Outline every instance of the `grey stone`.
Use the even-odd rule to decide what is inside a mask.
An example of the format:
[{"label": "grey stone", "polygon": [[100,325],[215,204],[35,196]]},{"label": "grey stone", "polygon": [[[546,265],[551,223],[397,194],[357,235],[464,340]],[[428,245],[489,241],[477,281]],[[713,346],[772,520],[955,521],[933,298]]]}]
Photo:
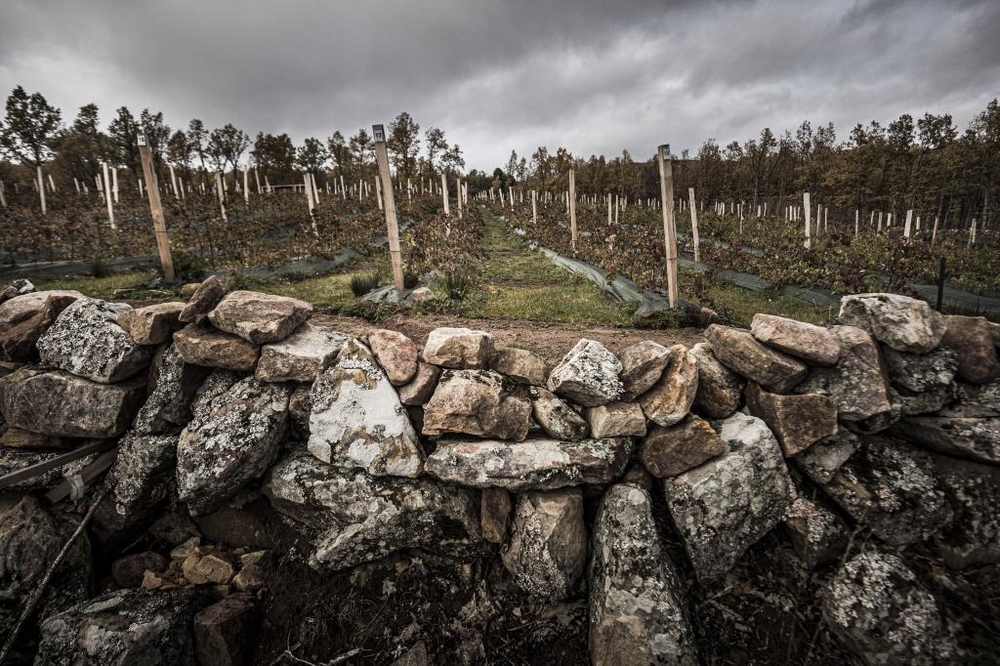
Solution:
[{"label": "grey stone", "polygon": [[589,433],[589,426],[585,420],[565,402],[547,390],[540,388],[535,388],[532,403],[532,415],[535,421],[548,436],[554,439],[576,441],[587,437]]},{"label": "grey stone", "polygon": [[749,331],[725,327],[717,324],[712,324],[705,330],[705,335],[715,357],[724,365],[737,373],[762,385],[775,392],[784,393],[788,392],[803,380],[807,373],[807,366],[799,360],[765,346],[758,342]]},{"label": "grey stone", "polygon": [[900,295],[884,293],[869,293],[844,296],[836,323],[862,328],[878,340],[899,351],[918,353],[926,353],[938,346],[945,332],[945,321],[943,316],[935,311],[924,301]]},{"label": "grey stone", "polygon": [[941,455],[931,455],[934,472],[954,513],[954,519],[934,537],[934,544],[938,553],[950,569],[963,570],[973,567],[1000,563],[1000,514],[995,510],[1000,504],[1000,467],[976,463]]},{"label": "grey stone", "polygon": [[842,428],[837,434],[820,441],[794,458],[795,466],[815,482],[821,485],[829,483],[841,466],[860,447],[860,441],[857,435]]},{"label": "grey stone", "polygon": [[698,378],[698,361],[684,346],[678,344],[670,347],[670,362],[655,385],[637,399],[647,418],[663,428],[678,423],[688,414],[697,394]]},{"label": "grey stone", "polygon": [[938,451],[992,464],[1000,464],[1000,418],[920,416],[904,418],[893,426],[893,432],[909,440]]},{"label": "grey stone", "polygon": [[713,353],[710,345],[706,343],[697,343],[689,351],[698,362],[698,386],[693,407],[708,417],[714,419],[728,418],[739,408],[744,387],[746,380],[719,362]]},{"label": "grey stone", "polygon": [[18,362],[34,362],[38,360],[37,340],[47,331],[66,308],[78,299],[84,297],[77,291],[43,291],[18,296],[0,304],[0,359]]},{"label": "grey stone", "polygon": [[837,514],[820,504],[804,498],[799,498],[790,506],[785,523],[785,527],[796,553],[806,566],[813,569],[839,557],[847,543],[847,527]]},{"label": "grey stone", "polygon": [[423,350],[423,360],[428,363],[451,369],[461,369],[484,368],[488,366],[494,349],[492,335],[481,331],[476,331],[465,328],[445,328],[434,329],[429,335]]},{"label": "grey stone", "polygon": [[650,341],[642,341],[624,349],[619,357],[623,367],[620,376],[623,387],[623,399],[630,400],[644,393],[655,385],[671,359],[671,350],[657,343]]},{"label": "grey stone", "polygon": [[278,342],[286,338],[311,316],[313,308],[311,304],[298,299],[250,291],[234,291],[226,295],[207,316],[210,322],[218,329],[238,336],[254,344],[260,345]]},{"label": "grey stone", "polygon": [[547,388],[558,395],[586,407],[598,406],[618,399],[623,390],[619,375],[622,370],[622,363],[599,342],[582,338],[563,358],[549,375]]},{"label": "grey stone", "polygon": [[121,327],[129,333],[135,343],[141,345],[157,345],[170,341],[174,331],[184,327],[179,320],[180,312],[184,309],[185,305],[179,302],[168,302],[155,304],[139,308],[128,310],[118,315],[117,322]]},{"label": "grey stone", "polygon": [[210,372],[208,368],[184,362],[175,344],[165,348],[152,391],[133,422],[131,432],[142,435],[158,435],[178,433],[192,418],[191,404],[198,389]]},{"label": "grey stone", "polygon": [[306,321],[284,340],[262,346],[255,373],[258,380],[272,382],[294,381],[305,382],[313,382],[322,370],[330,364],[337,356],[350,337],[346,334],[315,326]]},{"label": "grey stone", "polygon": [[830,331],[822,327],[788,318],[769,314],[759,313],[754,315],[751,326],[751,332],[756,339],[768,346],[806,361],[813,365],[830,366],[836,364],[840,354],[840,342]]},{"label": "grey stone", "polygon": [[527,350],[515,348],[506,348],[495,351],[490,364],[490,368],[518,383],[536,386],[544,386],[549,373],[548,364],[539,356]]},{"label": "grey stone", "polygon": [[505,382],[502,375],[488,370],[446,370],[442,374],[433,395],[424,407],[424,421],[422,431],[424,435],[432,436],[448,433],[456,433],[523,441],[527,435],[531,410],[531,404],[524,392]]},{"label": "grey stone", "polygon": [[916,354],[901,352],[885,345],[882,350],[891,383],[914,393],[918,393],[949,385],[953,382],[958,368],[958,354],[953,350],[941,347],[925,354]]},{"label": "grey stone", "polygon": [[131,432],[120,442],[118,453],[105,481],[110,488],[110,494],[96,511],[95,518],[108,529],[115,531],[127,530],[150,520],[170,497],[170,489],[176,468],[178,435],[147,435]]},{"label": "grey stone", "polygon": [[974,317],[955,315],[949,315],[945,317],[947,329],[941,341],[941,346],[954,350],[958,356],[958,365],[957,374],[963,381],[976,384],[986,383],[1000,378],[1000,356],[994,343],[990,323],[983,317]]}]

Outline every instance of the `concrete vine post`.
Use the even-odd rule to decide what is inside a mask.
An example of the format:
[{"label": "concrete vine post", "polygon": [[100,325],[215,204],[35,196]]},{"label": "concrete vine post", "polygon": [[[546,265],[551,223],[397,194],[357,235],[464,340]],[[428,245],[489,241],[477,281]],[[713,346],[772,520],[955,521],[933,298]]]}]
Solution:
[{"label": "concrete vine post", "polygon": [[[677,251],[675,223],[672,206],[664,205],[662,209],[665,243],[665,249],[667,269],[667,286],[669,307],[676,309],[678,302],[677,265]],[[660,145],[657,152],[661,191],[661,201],[673,201],[673,188],[672,167],[669,144]]]},{"label": "concrete vine post", "polygon": [[151,154],[144,135],[139,135],[138,144],[145,182],[154,226],[154,230],[162,268],[165,279],[174,280],[175,276],[167,231],[155,173],[152,167]]},{"label": "concrete vine post", "polygon": [[810,193],[806,191],[803,195],[803,203],[805,227],[805,241],[804,245],[806,249],[811,249],[811,214]]},{"label": "concrete vine post", "polygon": [[537,190],[531,190],[532,217],[532,222],[533,226],[537,226]]},{"label": "concrete vine post", "polygon": [[904,238],[911,238],[911,228],[913,217],[913,209],[907,209],[906,216],[904,226]]},{"label": "concrete vine post", "polygon": [[4,182],[0,179],[0,205],[3,209],[7,209],[7,202],[5,192],[5,187]]},{"label": "concrete vine post", "polygon": [[243,170],[243,191],[245,203],[247,205],[249,205],[249,192],[250,194],[248,178],[249,171],[246,167]]},{"label": "concrete vine post", "polygon": [[218,199],[220,207],[221,216],[224,222],[228,223],[228,219],[225,208],[225,198],[224,185],[221,172],[216,172],[216,187]]},{"label": "concrete vine post", "polygon": [[[104,189],[109,222],[110,227],[112,231],[116,231],[116,225],[114,217],[114,213],[111,193],[110,188],[106,187]],[[103,162],[103,170],[104,182],[108,183],[109,168],[107,162]]]},{"label": "concrete vine post", "polygon": [[460,177],[456,175],[457,208],[458,219],[462,219],[463,217],[462,185]]},{"label": "concrete vine post", "polygon": [[44,180],[41,165],[36,168],[37,174],[37,181],[36,186],[38,190],[40,198],[41,211],[42,215],[46,215],[47,211],[45,193]]},{"label": "concrete vine post", "polygon": [[576,251],[578,232],[577,228],[576,209],[576,198],[575,175],[575,169],[569,169],[569,190],[567,194],[568,199],[571,227],[571,244],[574,251]]},{"label": "concrete vine post", "polygon": [[[395,202],[392,188],[384,126],[380,124],[373,126],[373,136],[377,163],[380,177],[384,185],[383,189],[385,198],[384,210],[386,219],[395,290],[402,292],[405,288],[401,259],[400,244]],[[446,188],[446,181],[442,181]]]},{"label": "concrete vine post", "polygon": [[441,174],[441,195],[442,195],[444,211],[446,216],[450,216],[450,210],[447,180],[446,174],[443,171]]},{"label": "concrete vine post", "polygon": [[692,186],[688,188],[690,216],[692,231],[692,237],[694,252],[694,260],[697,264],[700,258],[700,247],[696,207],[695,190]]}]

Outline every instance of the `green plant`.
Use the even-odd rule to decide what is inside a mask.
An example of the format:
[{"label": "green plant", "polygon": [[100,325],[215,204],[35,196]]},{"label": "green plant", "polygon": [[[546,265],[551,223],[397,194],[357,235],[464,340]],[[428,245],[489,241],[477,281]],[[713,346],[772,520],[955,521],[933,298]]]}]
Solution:
[{"label": "green plant", "polygon": [[407,289],[411,289],[415,288],[420,285],[420,280],[419,276],[411,272],[408,271],[404,273],[404,287]]},{"label": "green plant", "polygon": [[472,274],[468,271],[462,268],[454,268],[444,272],[443,277],[443,285],[449,299],[455,301],[463,301],[471,292],[474,286],[474,280]]},{"label": "green plant", "polygon": [[361,273],[351,277],[350,282],[350,287],[353,294],[357,297],[363,296],[379,286],[379,276],[375,273]]}]

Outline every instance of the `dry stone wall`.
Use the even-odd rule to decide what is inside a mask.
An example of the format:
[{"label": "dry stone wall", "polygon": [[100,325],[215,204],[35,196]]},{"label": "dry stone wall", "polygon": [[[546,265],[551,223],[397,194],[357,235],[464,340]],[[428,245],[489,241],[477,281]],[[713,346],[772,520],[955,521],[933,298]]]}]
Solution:
[{"label": "dry stone wall", "polygon": [[[312,324],[309,303],[251,291],[231,292],[215,277],[202,284],[188,302],[133,308],[68,292],[34,292],[22,285],[7,290],[0,306],[0,415],[0,475],[51,459],[95,440],[114,440],[118,456],[88,495],[107,491],[94,519],[104,549],[125,542],[177,508],[197,519],[262,497],[302,539],[297,555],[317,571],[333,574],[412,548],[471,561],[498,560],[523,593],[547,603],[586,598],[592,663],[697,663],[706,658],[701,616],[690,594],[733,583],[745,561],[782,531],[802,570],[827,571],[817,612],[836,644],[867,663],[929,663],[976,655],[977,642],[963,644],[953,613],[899,554],[900,548],[926,549],[947,573],[1000,564],[1000,361],[1000,327],[981,318],[939,315],[921,301],[885,293],[845,297],[838,324],[828,329],[768,314],[756,315],[749,331],[713,324],[695,347],[641,342],[615,355],[597,340],[582,339],[553,367],[527,349],[496,347],[489,331],[437,328],[421,343],[393,330],[374,329],[361,339]],[[117,559],[116,588],[95,599],[76,571],[33,619],[41,628],[35,664],[63,663],[96,653],[101,664],[155,652],[164,664],[247,657],[246,639],[259,623],[259,565],[266,553],[219,553],[194,538],[163,554]],[[0,520],[4,633],[66,529],[36,497],[63,477],[79,479],[96,454],[19,482]],[[33,530],[46,546],[39,562],[24,556],[17,543]],[[150,628],[143,638],[123,636],[117,621]],[[104,635],[98,647],[79,638],[92,629]],[[225,600],[205,597],[209,586]]]}]

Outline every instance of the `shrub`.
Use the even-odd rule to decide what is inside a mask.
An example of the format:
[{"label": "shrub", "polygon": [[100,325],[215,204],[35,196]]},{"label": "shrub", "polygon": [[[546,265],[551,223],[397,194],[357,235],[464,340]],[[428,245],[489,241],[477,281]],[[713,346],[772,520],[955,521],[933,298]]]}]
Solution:
[{"label": "shrub", "polygon": [[379,286],[379,276],[375,273],[364,273],[353,275],[350,280],[350,287],[353,294],[357,297],[363,296]]}]

